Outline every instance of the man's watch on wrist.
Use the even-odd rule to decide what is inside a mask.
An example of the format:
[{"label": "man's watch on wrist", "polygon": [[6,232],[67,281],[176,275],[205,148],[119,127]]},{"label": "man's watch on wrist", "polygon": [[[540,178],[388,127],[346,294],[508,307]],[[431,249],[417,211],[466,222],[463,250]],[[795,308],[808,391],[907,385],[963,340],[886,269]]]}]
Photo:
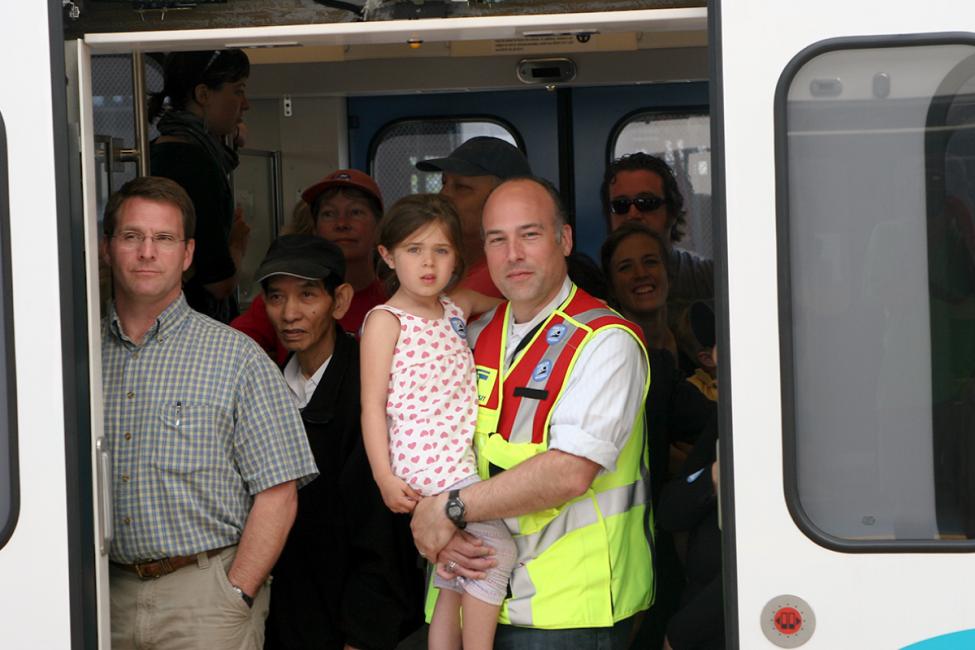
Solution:
[{"label": "man's watch on wrist", "polygon": [[465,519],[466,506],[459,496],[460,489],[453,489],[448,494],[448,499],[445,506],[445,511],[448,518],[457,528],[462,529],[466,528],[467,523]]},{"label": "man's watch on wrist", "polygon": [[246,593],[239,587],[231,583],[232,589],[238,593],[238,594],[248,607],[253,607],[254,602],[254,598]]}]

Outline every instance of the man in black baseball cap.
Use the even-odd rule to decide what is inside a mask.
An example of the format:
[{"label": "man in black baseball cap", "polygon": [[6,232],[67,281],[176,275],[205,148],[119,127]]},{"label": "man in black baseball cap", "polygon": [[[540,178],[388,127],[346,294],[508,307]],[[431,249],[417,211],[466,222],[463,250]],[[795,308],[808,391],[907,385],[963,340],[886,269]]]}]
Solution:
[{"label": "man in black baseball cap", "polygon": [[311,235],[283,235],[273,243],[255,275],[264,288],[266,312],[283,344],[292,354],[283,372],[301,412],[309,443],[320,472],[320,478],[300,491],[295,525],[273,570],[273,594],[266,624],[266,649],[361,647],[391,650],[420,623],[418,603],[422,603],[422,572],[417,571],[408,521],[387,510],[371,476],[363,447],[360,419],[359,353],[356,339],[346,335],[338,321],[348,309],[354,290],[344,279],[346,264],[342,250],[333,242]]},{"label": "man in black baseball cap", "polygon": [[467,277],[460,285],[488,295],[502,297],[491,281],[484,260],[483,243],[481,239],[481,217],[484,204],[492,190],[505,179],[533,175],[530,166],[525,156],[517,147],[499,138],[484,136],[479,136],[466,141],[458,147],[447,157],[421,161],[416,164],[418,170],[428,172],[442,171],[443,182],[441,193],[452,202],[460,218],[464,240],[464,254],[468,269]]}]

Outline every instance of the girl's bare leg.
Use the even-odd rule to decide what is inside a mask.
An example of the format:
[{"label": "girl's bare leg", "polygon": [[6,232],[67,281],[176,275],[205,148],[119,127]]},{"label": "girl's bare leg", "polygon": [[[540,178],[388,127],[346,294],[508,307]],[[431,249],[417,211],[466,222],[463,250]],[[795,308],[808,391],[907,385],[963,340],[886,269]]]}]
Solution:
[{"label": "girl's bare leg", "polygon": [[428,650],[461,650],[461,625],[460,610],[462,599],[461,594],[447,589],[440,589],[428,633]]},{"label": "girl's bare leg", "polygon": [[501,606],[488,604],[464,592],[461,596],[463,650],[492,650],[497,624],[498,614]]}]

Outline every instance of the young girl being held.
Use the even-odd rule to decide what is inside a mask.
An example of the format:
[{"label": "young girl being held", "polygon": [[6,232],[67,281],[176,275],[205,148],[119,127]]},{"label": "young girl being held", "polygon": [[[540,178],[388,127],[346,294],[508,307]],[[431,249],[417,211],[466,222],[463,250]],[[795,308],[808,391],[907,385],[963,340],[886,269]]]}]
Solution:
[{"label": "young girl being held", "polygon": [[[418,499],[467,486],[478,481],[472,441],[478,412],[473,358],[466,340],[466,314],[490,310],[498,301],[470,292],[457,292],[452,299],[445,294],[463,275],[464,266],[460,254],[462,240],[459,219],[449,202],[437,195],[423,194],[402,198],[385,214],[378,227],[379,254],[395,275],[389,278],[390,300],[367,313],[361,340],[362,423],[365,446],[372,471],[387,506],[394,512],[411,513]],[[440,590],[429,632],[430,649],[492,649],[498,614],[515,558],[515,546],[503,521],[470,522],[465,530],[495,549],[496,566],[482,580],[469,580],[458,576],[448,581],[437,575],[434,583]]]}]

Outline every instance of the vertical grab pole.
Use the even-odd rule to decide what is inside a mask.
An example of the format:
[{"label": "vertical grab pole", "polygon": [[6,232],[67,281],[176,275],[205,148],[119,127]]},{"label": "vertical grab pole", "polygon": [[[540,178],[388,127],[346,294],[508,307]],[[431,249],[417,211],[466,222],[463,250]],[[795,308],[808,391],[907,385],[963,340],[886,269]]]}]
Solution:
[{"label": "vertical grab pole", "polygon": [[148,126],[143,55],[141,51],[133,51],[132,57],[133,99],[138,171],[138,176],[149,176],[149,151]]}]

